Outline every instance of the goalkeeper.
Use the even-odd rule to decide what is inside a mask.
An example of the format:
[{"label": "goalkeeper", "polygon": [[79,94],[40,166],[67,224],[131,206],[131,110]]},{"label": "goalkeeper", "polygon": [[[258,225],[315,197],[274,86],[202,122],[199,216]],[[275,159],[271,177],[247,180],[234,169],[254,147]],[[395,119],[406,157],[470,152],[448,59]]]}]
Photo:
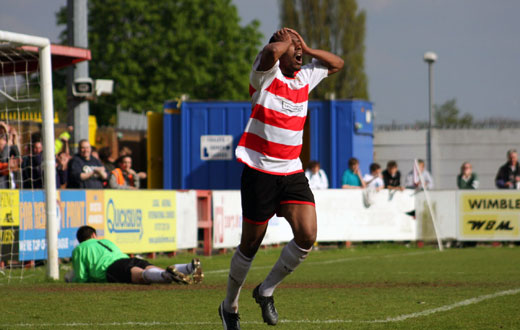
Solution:
[{"label": "goalkeeper", "polygon": [[125,254],[113,243],[106,239],[98,239],[95,229],[89,226],[83,226],[78,229],[76,236],[80,244],[73,250],[73,271],[67,274],[64,279],[68,282],[102,282],[125,283],[143,284],[158,283],[174,283],[184,284],[201,283],[203,276],[201,265],[199,259],[193,259],[191,263],[185,264],[177,264],[170,266],[165,270],[151,264],[146,260],[135,258],[131,258]]}]

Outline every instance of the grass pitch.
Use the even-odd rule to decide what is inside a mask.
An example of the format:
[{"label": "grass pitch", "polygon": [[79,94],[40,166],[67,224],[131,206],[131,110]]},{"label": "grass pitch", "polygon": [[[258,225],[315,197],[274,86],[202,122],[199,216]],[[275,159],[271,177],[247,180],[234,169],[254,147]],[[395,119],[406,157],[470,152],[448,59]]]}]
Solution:
[{"label": "grass pitch", "polygon": [[[449,249],[441,253],[431,248],[409,248],[399,245],[368,245],[345,249],[322,249],[312,252],[304,263],[279,286],[275,293],[275,300],[280,319],[277,329],[520,329],[520,247]],[[73,284],[45,281],[43,268],[24,272],[24,280],[12,280],[9,286],[0,275],[0,329],[44,328],[49,329],[221,329],[217,309],[224,296],[231,254],[200,258],[206,275],[203,284],[190,286],[166,285]],[[259,308],[251,297],[252,290],[267,274],[279,255],[280,249],[259,250],[239,299],[242,329],[273,329],[263,324]],[[173,259],[158,258],[152,263],[164,267],[172,263],[188,262],[193,256],[185,254]]]}]

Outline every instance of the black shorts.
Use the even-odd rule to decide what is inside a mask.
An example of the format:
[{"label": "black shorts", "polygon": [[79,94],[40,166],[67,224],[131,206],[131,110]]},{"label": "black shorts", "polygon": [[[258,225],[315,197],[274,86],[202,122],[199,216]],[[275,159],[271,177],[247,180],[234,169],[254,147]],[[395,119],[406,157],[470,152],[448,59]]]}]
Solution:
[{"label": "black shorts", "polygon": [[243,170],[241,180],[241,199],[243,220],[258,225],[267,223],[272,216],[276,213],[280,205],[285,204],[304,204],[315,205],[314,196],[309,186],[308,181],[303,172],[289,175],[274,175],[262,172],[251,168],[246,165]]},{"label": "black shorts", "polygon": [[108,282],[115,283],[132,283],[131,278],[131,268],[138,267],[144,269],[152,264],[147,261],[142,259],[134,258],[124,258],[114,261],[107,269],[106,274],[106,278]]}]

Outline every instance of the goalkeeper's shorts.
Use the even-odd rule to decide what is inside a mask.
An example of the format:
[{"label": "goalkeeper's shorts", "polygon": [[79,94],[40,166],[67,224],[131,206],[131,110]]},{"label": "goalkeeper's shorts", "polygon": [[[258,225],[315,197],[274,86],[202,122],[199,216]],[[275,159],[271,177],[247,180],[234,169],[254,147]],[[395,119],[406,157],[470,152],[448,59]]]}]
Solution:
[{"label": "goalkeeper's shorts", "polygon": [[106,274],[107,281],[113,283],[132,283],[131,276],[131,268],[136,267],[143,269],[151,265],[148,261],[142,259],[134,258],[125,258],[114,261],[107,269]]}]

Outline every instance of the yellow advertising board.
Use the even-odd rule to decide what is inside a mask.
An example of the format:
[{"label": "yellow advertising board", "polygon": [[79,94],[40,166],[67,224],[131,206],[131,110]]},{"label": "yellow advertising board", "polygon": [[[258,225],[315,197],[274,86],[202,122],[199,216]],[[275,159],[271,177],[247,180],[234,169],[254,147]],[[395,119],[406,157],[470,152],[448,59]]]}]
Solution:
[{"label": "yellow advertising board", "polygon": [[100,238],[104,238],[104,190],[85,190],[86,206],[86,225],[90,226],[96,229],[97,235]]},{"label": "yellow advertising board", "polygon": [[19,226],[19,190],[0,189],[0,226]]},{"label": "yellow advertising board", "polygon": [[516,240],[520,239],[520,191],[461,191],[459,194],[459,218],[458,225],[459,237],[464,240]]},{"label": "yellow advertising board", "polygon": [[176,251],[176,223],[177,219],[176,204],[176,196],[174,191],[146,191],[146,193],[134,191],[105,190],[104,195],[105,224],[104,237],[115,243],[124,253],[136,253],[166,251]]}]

